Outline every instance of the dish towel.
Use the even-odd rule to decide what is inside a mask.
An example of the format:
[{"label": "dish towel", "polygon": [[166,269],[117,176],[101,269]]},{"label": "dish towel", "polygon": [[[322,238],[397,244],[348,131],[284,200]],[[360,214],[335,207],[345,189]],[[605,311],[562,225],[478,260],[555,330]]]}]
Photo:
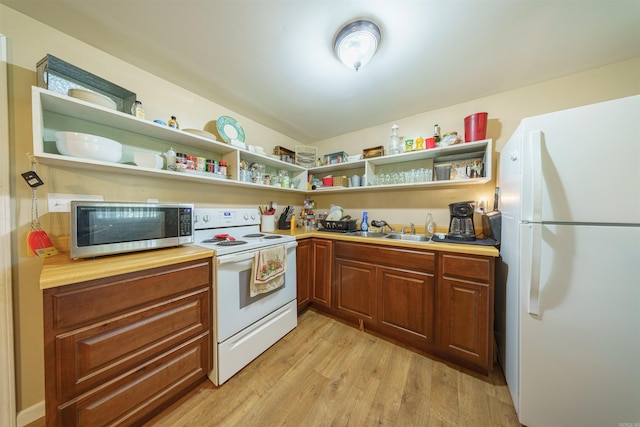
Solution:
[{"label": "dish towel", "polygon": [[265,293],[278,288],[284,285],[285,274],[286,270],[286,249],[284,245],[280,245],[272,248],[257,251],[253,260],[251,286],[250,287],[250,296],[253,297],[260,294]]}]

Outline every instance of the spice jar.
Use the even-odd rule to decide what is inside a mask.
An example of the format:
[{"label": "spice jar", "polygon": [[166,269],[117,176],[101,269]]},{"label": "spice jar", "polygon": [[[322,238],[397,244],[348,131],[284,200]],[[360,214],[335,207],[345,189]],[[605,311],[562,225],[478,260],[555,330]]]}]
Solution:
[{"label": "spice jar", "polygon": [[136,117],[139,118],[144,119],[145,115],[145,113],[142,107],[142,105],[141,101],[137,100],[136,100],[132,106],[131,109],[131,114]]},{"label": "spice jar", "polygon": [[195,170],[195,162],[196,160],[194,156],[187,155],[186,158],[186,170]]},{"label": "spice jar", "polygon": [[182,172],[186,170],[187,165],[186,158],[186,154],[182,153],[176,153],[176,164],[175,166],[177,171]]},{"label": "spice jar", "polygon": [[206,162],[206,171],[210,173],[216,173],[216,161],[212,159],[208,159]]}]

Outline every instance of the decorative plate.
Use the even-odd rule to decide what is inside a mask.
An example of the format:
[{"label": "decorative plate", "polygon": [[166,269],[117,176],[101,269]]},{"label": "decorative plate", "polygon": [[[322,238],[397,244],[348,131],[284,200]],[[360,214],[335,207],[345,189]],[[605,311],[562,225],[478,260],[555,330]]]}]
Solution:
[{"label": "decorative plate", "polygon": [[245,142],[245,134],[243,128],[238,124],[236,120],[231,117],[227,116],[222,116],[218,118],[216,123],[216,127],[219,134],[224,141],[228,143],[235,139],[241,142]]}]

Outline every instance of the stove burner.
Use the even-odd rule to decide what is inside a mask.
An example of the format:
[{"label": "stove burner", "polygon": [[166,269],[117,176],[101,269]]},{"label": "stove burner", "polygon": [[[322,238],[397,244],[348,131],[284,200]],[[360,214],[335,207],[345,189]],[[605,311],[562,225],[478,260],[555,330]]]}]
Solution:
[{"label": "stove burner", "polygon": [[217,244],[217,246],[233,246],[240,245],[248,243],[247,242],[239,240],[234,240],[236,241],[223,241]]},{"label": "stove burner", "polygon": [[223,241],[227,240],[226,239],[212,238],[211,239],[207,239],[202,241],[201,243],[215,243]]},{"label": "stove burner", "polygon": [[265,236],[264,234],[260,233],[255,233],[251,234],[248,234],[242,237],[251,238],[256,238]]},{"label": "stove burner", "polygon": [[278,239],[283,237],[279,235],[278,235],[270,235],[263,238],[268,239]]}]

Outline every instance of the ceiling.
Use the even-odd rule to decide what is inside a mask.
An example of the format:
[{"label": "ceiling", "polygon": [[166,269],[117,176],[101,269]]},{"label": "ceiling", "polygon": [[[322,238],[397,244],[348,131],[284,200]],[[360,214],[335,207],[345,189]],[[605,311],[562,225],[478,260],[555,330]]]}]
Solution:
[{"label": "ceiling", "polygon": [[[367,1],[315,0],[0,0],[7,6],[271,128],[305,144],[349,132],[569,74],[640,56],[640,0],[625,1],[617,0],[371,0]],[[339,62],[332,49],[333,37],[344,23],[363,17],[372,18],[381,27],[382,39],[378,52],[367,66],[356,72]]]}]

